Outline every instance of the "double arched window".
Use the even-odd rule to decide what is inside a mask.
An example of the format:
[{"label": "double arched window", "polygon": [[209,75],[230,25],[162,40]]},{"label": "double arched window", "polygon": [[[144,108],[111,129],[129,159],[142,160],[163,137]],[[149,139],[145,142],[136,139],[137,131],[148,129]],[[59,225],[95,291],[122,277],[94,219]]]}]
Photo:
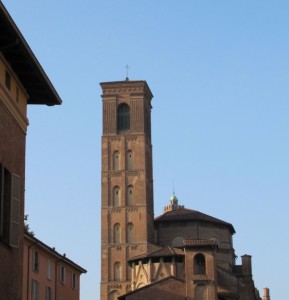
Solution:
[{"label": "double arched window", "polygon": [[120,131],[125,131],[130,129],[130,108],[127,104],[123,103],[119,105],[117,109],[117,130]]}]

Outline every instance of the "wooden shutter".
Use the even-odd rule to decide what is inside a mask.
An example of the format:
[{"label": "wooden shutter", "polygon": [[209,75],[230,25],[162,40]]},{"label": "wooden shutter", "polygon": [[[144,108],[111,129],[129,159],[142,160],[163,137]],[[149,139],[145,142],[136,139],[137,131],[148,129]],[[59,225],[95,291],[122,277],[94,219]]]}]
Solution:
[{"label": "wooden shutter", "polygon": [[0,235],[2,238],[3,234],[4,216],[4,168],[2,164],[0,164]]},{"label": "wooden shutter", "polygon": [[19,245],[19,230],[20,210],[20,177],[14,174],[12,174],[11,191],[11,197],[10,224],[10,236],[9,240],[10,242],[10,246],[14,247],[18,247]]}]

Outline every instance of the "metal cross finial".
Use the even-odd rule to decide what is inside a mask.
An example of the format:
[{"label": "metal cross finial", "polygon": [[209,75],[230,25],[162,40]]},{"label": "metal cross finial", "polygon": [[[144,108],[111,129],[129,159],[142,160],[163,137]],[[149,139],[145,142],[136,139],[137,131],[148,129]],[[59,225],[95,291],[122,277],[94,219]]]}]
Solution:
[{"label": "metal cross finial", "polygon": [[127,64],[125,68],[126,68],[126,81],[130,80],[129,79],[128,74],[128,69],[130,68]]}]

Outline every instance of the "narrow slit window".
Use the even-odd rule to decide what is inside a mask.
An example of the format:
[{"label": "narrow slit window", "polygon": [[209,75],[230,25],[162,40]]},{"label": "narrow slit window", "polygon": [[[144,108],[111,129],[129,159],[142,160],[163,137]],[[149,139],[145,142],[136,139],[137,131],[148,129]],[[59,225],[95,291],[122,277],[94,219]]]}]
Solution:
[{"label": "narrow slit window", "polygon": [[121,228],[119,223],[116,223],[114,226],[113,242],[116,243],[120,243],[121,235]]},{"label": "narrow slit window", "polygon": [[114,265],[114,281],[120,281],[121,277],[121,264],[118,262],[117,261]]},{"label": "narrow slit window", "polygon": [[113,170],[116,171],[120,170],[120,155],[119,151],[114,151],[113,156]]},{"label": "narrow slit window", "polygon": [[128,223],[127,228],[127,242],[129,243],[133,242],[134,236],[133,238],[134,234],[134,227],[133,223]]},{"label": "narrow slit window", "polygon": [[133,202],[134,198],[134,189],[132,185],[129,185],[127,188],[127,205],[130,206],[128,205],[133,205],[134,201]]},{"label": "narrow slit window", "polygon": [[132,150],[128,150],[127,152],[126,159],[127,166],[127,170],[132,170],[133,168],[133,152]]},{"label": "narrow slit window", "polygon": [[120,204],[120,188],[117,186],[116,185],[113,189],[113,206],[119,206]]}]

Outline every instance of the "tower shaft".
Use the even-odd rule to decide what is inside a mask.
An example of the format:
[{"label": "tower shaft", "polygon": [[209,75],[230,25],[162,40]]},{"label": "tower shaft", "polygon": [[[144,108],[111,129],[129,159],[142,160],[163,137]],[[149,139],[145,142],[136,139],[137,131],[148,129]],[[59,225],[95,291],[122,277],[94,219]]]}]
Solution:
[{"label": "tower shaft", "polygon": [[102,90],[103,110],[102,160],[101,184],[102,188],[101,203],[102,210],[101,221],[102,230],[101,243],[101,300],[113,300],[130,290],[131,271],[127,264],[127,260],[132,257],[148,251],[149,244],[153,242],[153,196],[151,126],[151,100],[153,96],[145,81],[122,81],[101,83]]}]

